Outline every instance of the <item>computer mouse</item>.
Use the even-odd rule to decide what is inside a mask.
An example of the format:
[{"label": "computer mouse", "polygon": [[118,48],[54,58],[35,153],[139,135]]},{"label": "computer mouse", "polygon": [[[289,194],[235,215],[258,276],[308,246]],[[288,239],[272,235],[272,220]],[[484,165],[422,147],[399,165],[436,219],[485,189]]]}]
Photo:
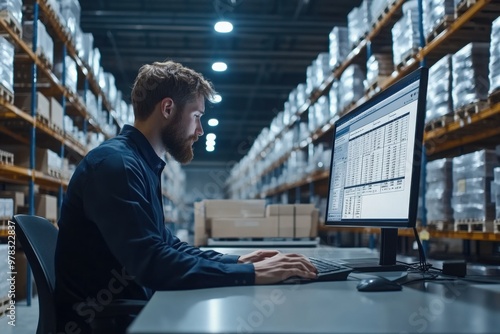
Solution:
[{"label": "computer mouse", "polygon": [[402,286],[399,284],[384,277],[377,276],[377,277],[363,279],[358,283],[357,288],[358,291],[370,292],[383,291],[398,291],[402,290]]}]

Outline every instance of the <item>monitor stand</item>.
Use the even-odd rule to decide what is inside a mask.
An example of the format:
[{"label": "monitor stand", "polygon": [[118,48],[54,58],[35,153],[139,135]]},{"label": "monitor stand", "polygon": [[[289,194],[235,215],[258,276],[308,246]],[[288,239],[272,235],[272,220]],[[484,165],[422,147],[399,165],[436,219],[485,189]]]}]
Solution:
[{"label": "monitor stand", "polygon": [[381,231],[380,258],[342,259],[346,266],[353,268],[355,272],[376,272],[399,271],[406,271],[408,265],[396,264],[396,260],[398,240],[398,228],[382,228]]}]

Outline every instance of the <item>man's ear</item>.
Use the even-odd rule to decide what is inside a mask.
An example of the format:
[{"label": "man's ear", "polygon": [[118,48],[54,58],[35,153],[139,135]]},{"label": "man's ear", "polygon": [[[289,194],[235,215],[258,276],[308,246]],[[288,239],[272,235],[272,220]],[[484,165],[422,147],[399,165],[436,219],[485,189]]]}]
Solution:
[{"label": "man's ear", "polygon": [[163,117],[168,118],[173,112],[174,106],[174,102],[171,98],[167,97],[168,98],[164,98],[161,102],[161,110]]}]

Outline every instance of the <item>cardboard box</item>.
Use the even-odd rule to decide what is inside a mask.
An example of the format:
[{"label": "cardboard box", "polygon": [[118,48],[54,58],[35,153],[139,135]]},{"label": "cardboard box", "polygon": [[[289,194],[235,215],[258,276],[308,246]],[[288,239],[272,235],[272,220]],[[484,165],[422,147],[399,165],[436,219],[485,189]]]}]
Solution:
[{"label": "cardboard box", "polygon": [[[27,286],[28,288],[27,279],[27,274],[28,270],[27,269],[28,263],[27,259],[23,250],[17,248],[15,255],[15,272],[17,272],[15,282],[15,300],[18,302],[27,298]],[[31,282],[32,286],[31,285],[32,296],[37,294],[35,281],[32,276]]]},{"label": "cardboard box", "polygon": [[3,219],[10,219],[13,217],[14,213],[14,203],[13,199],[9,198],[4,198],[0,199],[3,203]]},{"label": "cardboard box", "polygon": [[[8,260],[8,256],[9,246],[6,244],[0,244],[0,301],[4,301],[7,296],[9,292],[9,283],[8,278],[10,278],[10,273],[11,271],[9,267]],[[7,231],[8,231],[6,222],[0,222],[0,234],[7,235]]]},{"label": "cardboard box", "polygon": [[289,238],[293,238],[295,233],[294,222],[294,215],[281,215],[279,216],[278,217],[278,221],[279,231],[278,236],[281,237]]},{"label": "cardboard box", "polygon": [[276,237],[278,234],[278,218],[274,215],[273,217],[257,218],[213,218],[211,224],[212,222],[211,234],[213,238],[253,238]]},{"label": "cardboard box", "polygon": [[60,103],[55,98],[51,97],[50,100],[50,121],[53,125],[61,130],[63,130],[63,109]]},{"label": "cardboard box", "polygon": [[310,215],[315,209],[315,208],[314,204],[294,204],[295,210],[295,215],[300,215],[298,216],[306,215]]},{"label": "cardboard box", "polygon": [[203,201],[205,208],[205,215],[206,219],[215,218],[263,218],[265,215],[265,200],[205,200]]},{"label": "cardboard box", "polygon": [[23,192],[15,191],[0,191],[0,198],[9,198],[13,200],[14,202],[14,213],[18,213],[18,208],[25,205],[25,196]]},{"label": "cardboard box", "polygon": [[319,209],[315,209],[312,214],[311,228],[310,235],[311,238],[316,238],[318,235],[319,215],[320,213]]},{"label": "cardboard box", "polygon": [[57,202],[57,198],[54,196],[42,194],[35,194],[35,215],[43,217],[49,220],[57,220],[58,214]]},{"label": "cardboard box", "polygon": [[198,247],[198,246],[202,246],[207,244],[207,239],[208,237],[206,228],[206,224],[204,206],[202,202],[195,202],[194,205],[194,245]]},{"label": "cardboard box", "polygon": [[[36,113],[44,118],[48,121],[50,120],[50,104],[48,99],[41,93],[37,91],[36,96],[36,104],[35,109]],[[31,115],[31,101],[32,93],[17,93],[16,91],[15,98],[15,105],[20,109]]]},{"label": "cardboard box", "polygon": [[278,216],[282,215],[293,216],[294,214],[294,204],[270,204],[266,206],[266,217],[273,216]]},{"label": "cardboard box", "polygon": [[317,221],[319,213],[317,213],[317,210],[313,204],[295,204],[295,237],[297,238],[316,237],[317,233]]},{"label": "cardboard box", "polygon": [[[36,148],[35,165],[35,170],[40,171],[46,174],[51,174],[51,171],[59,171],[60,173],[62,160],[58,154],[48,149]],[[13,145],[8,147],[9,150],[14,153],[15,158],[15,165],[22,167],[29,168],[30,164],[30,151],[29,147],[23,146]]]},{"label": "cardboard box", "polygon": [[295,216],[295,237],[297,238],[301,238],[310,237],[311,228],[312,216],[310,215],[298,215],[300,216]]},{"label": "cardboard box", "polygon": [[266,217],[278,217],[278,237],[293,238],[294,236],[294,204],[270,204],[266,206]]}]

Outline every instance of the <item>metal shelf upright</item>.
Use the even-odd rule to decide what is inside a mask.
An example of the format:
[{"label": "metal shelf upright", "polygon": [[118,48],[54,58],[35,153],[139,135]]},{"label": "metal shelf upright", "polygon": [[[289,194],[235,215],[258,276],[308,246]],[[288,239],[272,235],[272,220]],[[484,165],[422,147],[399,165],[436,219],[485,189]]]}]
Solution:
[{"label": "metal shelf upright", "polygon": [[[427,160],[426,151],[424,143],[422,143],[421,164],[421,170],[420,191],[419,195],[421,200],[421,226],[427,226],[426,211],[425,197],[426,191],[426,168]],[[419,38],[420,46],[423,50],[426,44],[426,41],[424,36],[423,17],[423,0],[418,0],[419,32]],[[422,243],[424,254],[428,254],[429,244],[427,240],[422,240]],[[420,60],[420,66],[424,67],[428,64],[425,56]]]},{"label": "metal shelf upright", "polygon": [[[35,203],[34,198],[34,175],[33,171],[35,170],[36,130],[36,122],[34,122],[31,127],[30,136],[30,162],[29,167],[32,172],[32,175],[29,181],[28,211],[30,215],[34,215],[35,212],[34,207]],[[37,84],[37,65],[35,61],[31,66],[31,73],[32,81],[31,92],[32,96],[31,101],[31,116],[36,120],[37,92],[36,94]],[[35,2],[33,6],[33,29],[32,50],[35,54],[37,50],[38,30],[38,18],[39,12],[38,3]],[[31,306],[32,292],[32,282],[31,269],[28,263],[27,268],[27,277],[26,275],[27,282],[26,286],[27,306]]]},{"label": "metal shelf upright", "polygon": [[[65,43],[62,48],[62,83],[63,87],[66,87],[66,59],[67,51]],[[66,113],[66,98],[64,93],[61,98],[61,103],[63,118],[63,133],[66,133],[65,127],[64,120]],[[57,206],[60,211],[62,205],[63,195],[64,189],[62,183],[59,188]],[[60,155],[61,159],[64,159],[65,151],[65,146],[63,141],[60,148]]]}]

